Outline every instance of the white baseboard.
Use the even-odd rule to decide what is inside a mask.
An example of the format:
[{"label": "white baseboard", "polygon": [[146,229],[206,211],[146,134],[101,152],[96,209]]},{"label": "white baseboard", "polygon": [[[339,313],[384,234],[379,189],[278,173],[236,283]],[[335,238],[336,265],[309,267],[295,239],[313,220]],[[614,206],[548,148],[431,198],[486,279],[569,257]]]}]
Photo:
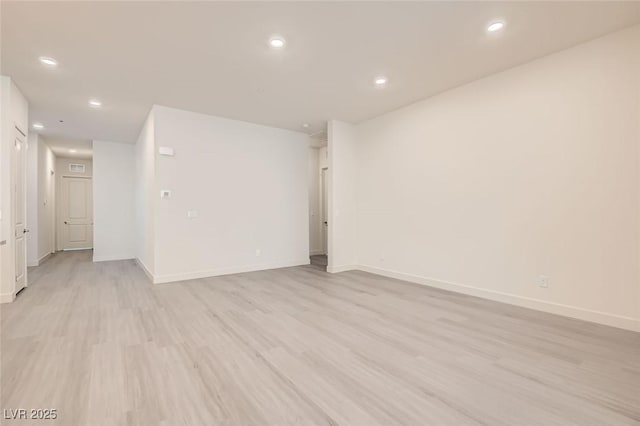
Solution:
[{"label": "white baseboard", "polygon": [[50,256],[51,256],[52,253],[47,253],[39,258],[39,259],[32,260],[28,260],[27,262],[27,266],[30,267],[36,267],[42,264]]},{"label": "white baseboard", "polygon": [[339,265],[337,266],[327,266],[327,272],[332,273],[337,273],[354,270],[358,270],[360,266],[354,265]]},{"label": "white baseboard", "polygon": [[9,303],[13,302],[15,299],[15,294],[13,293],[3,293],[5,294],[0,294],[0,304]]},{"label": "white baseboard", "polygon": [[208,270],[197,271],[185,273],[160,275],[156,275],[153,280],[154,284],[168,283],[173,282],[180,281],[232,274],[282,268],[306,265],[310,264],[310,260],[306,258],[307,259],[279,262],[258,264]]},{"label": "white baseboard", "polygon": [[564,316],[611,326],[628,330],[640,332],[640,320],[633,318],[567,305],[500,292],[457,283],[449,282],[416,275],[389,270],[363,265],[359,265],[352,268],[362,271],[419,284],[474,296],[532,309]]},{"label": "white baseboard", "polygon": [[143,261],[136,257],[135,260],[138,265],[153,284],[154,281],[154,276],[147,267],[144,263]]},{"label": "white baseboard", "polygon": [[93,262],[115,261],[135,259],[135,255],[112,255],[100,256],[96,256],[94,251]]},{"label": "white baseboard", "polygon": [[41,265],[51,257],[53,253],[51,252],[49,252],[41,257],[38,261],[38,266]]}]

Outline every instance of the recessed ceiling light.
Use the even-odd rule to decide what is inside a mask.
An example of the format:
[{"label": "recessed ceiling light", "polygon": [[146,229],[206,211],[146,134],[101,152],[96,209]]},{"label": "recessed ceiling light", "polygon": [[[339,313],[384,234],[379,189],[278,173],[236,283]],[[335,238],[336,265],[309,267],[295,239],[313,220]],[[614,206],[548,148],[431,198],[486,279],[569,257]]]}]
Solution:
[{"label": "recessed ceiling light", "polygon": [[284,47],[285,43],[285,40],[281,38],[275,37],[277,38],[272,38],[269,42],[270,46],[273,48],[279,49]]},{"label": "recessed ceiling light", "polygon": [[386,85],[388,81],[389,80],[385,77],[381,76],[382,77],[377,77],[374,81],[375,85],[379,87],[382,87]]},{"label": "recessed ceiling light", "polygon": [[75,153],[78,151],[75,149],[69,149],[69,153]]},{"label": "recessed ceiling light", "polygon": [[50,57],[40,57],[39,60],[41,63],[42,64],[49,67],[54,67],[58,65],[58,62],[54,59]]},{"label": "recessed ceiling light", "polygon": [[44,128],[43,124],[39,123],[34,123],[32,126],[34,129],[39,130],[43,129]]},{"label": "recessed ceiling light", "polygon": [[92,98],[89,102],[89,105],[96,108],[102,106],[102,104],[99,100],[93,99]]},{"label": "recessed ceiling light", "polygon": [[487,31],[490,32],[495,32],[499,31],[503,29],[505,25],[505,23],[501,21],[497,21],[492,23],[487,27]]},{"label": "recessed ceiling light", "polygon": [[305,123],[301,125],[303,126],[301,127],[305,128],[309,128],[311,126],[307,123]]}]

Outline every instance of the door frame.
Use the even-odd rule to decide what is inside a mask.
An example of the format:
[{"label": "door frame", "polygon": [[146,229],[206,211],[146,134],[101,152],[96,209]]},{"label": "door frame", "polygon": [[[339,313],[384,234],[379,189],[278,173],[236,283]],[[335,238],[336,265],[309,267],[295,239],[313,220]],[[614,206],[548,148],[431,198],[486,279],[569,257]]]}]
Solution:
[{"label": "door frame", "polygon": [[91,197],[93,198],[93,176],[64,174],[59,175],[58,184],[55,191],[56,203],[55,223],[56,221],[55,232],[56,239],[55,241],[56,251],[93,250],[93,224],[94,220],[93,203],[92,199],[90,203],[92,207],[91,214],[91,224],[92,242],[91,247],[75,248],[64,248],[65,224],[64,214],[61,210],[64,204],[64,200],[62,199],[65,193],[64,190],[64,179],[66,178],[83,179],[91,181]]},{"label": "door frame", "polygon": [[[27,234],[28,230],[27,225],[27,173],[26,150],[28,149],[27,140],[27,136],[21,129],[14,125],[14,130],[13,143],[11,149],[11,178],[10,183],[11,187],[11,203],[13,207],[11,214],[11,229],[13,257],[13,296],[28,286],[27,253]],[[21,228],[22,232],[18,235],[18,195],[18,190],[22,190],[22,209]],[[22,188],[17,188],[18,166],[18,161],[22,162],[21,172],[22,176]],[[22,260],[22,280],[18,280],[19,274],[17,266],[20,257]],[[18,252],[18,243],[19,236],[23,241],[21,253]],[[16,149],[18,141],[21,145],[20,154]],[[19,281],[23,284],[18,285]]]},{"label": "door frame", "polygon": [[323,254],[328,256],[329,252],[328,237],[328,221],[329,211],[328,206],[329,192],[328,177],[329,179],[328,166],[320,168],[320,213],[321,236],[322,242],[322,250]]}]

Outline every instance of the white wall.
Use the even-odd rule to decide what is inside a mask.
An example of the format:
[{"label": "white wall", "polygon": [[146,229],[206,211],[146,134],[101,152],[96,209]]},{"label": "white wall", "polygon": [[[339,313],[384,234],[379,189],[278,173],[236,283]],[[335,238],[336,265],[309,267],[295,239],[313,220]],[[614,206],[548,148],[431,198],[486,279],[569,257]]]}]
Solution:
[{"label": "white wall", "polygon": [[356,127],[350,124],[333,120],[328,123],[328,173],[329,183],[328,206],[329,211],[328,244],[328,261],[327,272],[338,272],[351,269],[357,264],[356,215],[356,178],[357,144]]},{"label": "white wall", "polygon": [[27,235],[27,258],[28,266],[37,266],[50,254],[55,251],[54,236],[55,176],[51,173],[55,171],[55,156],[44,140],[40,135],[33,133],[29,135],[27,159],[27,227],[30,231]]},{"label": "white wall", "polygon": [[[155,182],[158,192],[152,196],[156,201],[156,219],[154,236],[155,266],[153,272],[156,283],[253,270],[309,264],[308,194],[307,181],[309,139],[305,134],[163,107],[153,108],[155,147],[173,147],[176,156],[170,157],[156,155]],[[173,191],[170,199],[159,200],[159,191],[165,189]],[[187,211],[197,211],[198,218],[187,218]]]},{"label": "white wall", "polygon": [[131,144],[93,140],[93,180],[94,244],[93,261],[101,261],[131,259],[136,257],[135,239],[136,241],[134,195],[135,183],[135,146]]},{"label": "white wall", "polygon": [[56,157],[44,139],[39,138],[38,161],[38,198],[40,207],[38,213],[38,262],[51,253],[55,252],[55,207],[56,187],[55,183],[56,161]]},{"label": "white wall", "polygon": [[[14,299],[15,281],[15,256],[13,234],[15,224],[12,201],[12,190],[14,183],[12,174],[11,155],[16,128],[20,129],[23,133],[28,135],[28,103],[16,85],[7,76],[0,76],[0,260],[0,303],[10,302]],[[6,244],[1,244],[3,240]]]},{"label": "white wall", "polygon": [[[636,26],[447,92],[361,124],[357,126],[357,257],[361,269],[592,321],[640,330],[640,122],[640,27]],[[538,287],[539,275],[549,276],[549,288]]]},{"label": "white wall", "polygon": [[38,194],[38,168],[39,134],[31,133],[28,138],[26,159],[27,173],[27,228],[29,232],[27,235],[27,266],[38,266],[38,215],[39,205]]},{"label": "white wall", "polygon": [[135,238],[136,242],[135,246],[136,258],[138,262],[150,278],[152,278],[155,264],[154,244],[155,218],[155,202],[159,196],[155,182],[154,112],[152,110],[144,124],[135,146],[135,182],[134,186],[135,202]]}]

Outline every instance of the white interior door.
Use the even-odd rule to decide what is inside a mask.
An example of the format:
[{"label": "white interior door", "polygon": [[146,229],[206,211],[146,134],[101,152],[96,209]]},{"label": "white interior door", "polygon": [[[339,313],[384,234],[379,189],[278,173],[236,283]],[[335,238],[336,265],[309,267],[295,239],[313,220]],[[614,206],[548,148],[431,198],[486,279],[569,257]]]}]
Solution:
[{"label": "white interior door", "polygon": [[327,194],[328,190],[327,183],[327,168],[323,168],[321,176],[322,210],[322,246],[323,254],[328,254],[328,206],[327,202],[328,198]]},{"label": "white interior door", "polygon": [[62,176],[61,195],[61,227],[62,249],[66,250],[89,249],[93,247],[92,180],[90,177],[78,177]]},{"label": "white interior door", "polygon": [[14,183],[13,199],[14,203],[15,233],[15,272],[16,278],[15,291],[16,293],[23,289],[27,284],[26,239],[26,208],[26,159],[25,144],[23,135],[16,129],[16,137],[14,143],[13,159]]}]

